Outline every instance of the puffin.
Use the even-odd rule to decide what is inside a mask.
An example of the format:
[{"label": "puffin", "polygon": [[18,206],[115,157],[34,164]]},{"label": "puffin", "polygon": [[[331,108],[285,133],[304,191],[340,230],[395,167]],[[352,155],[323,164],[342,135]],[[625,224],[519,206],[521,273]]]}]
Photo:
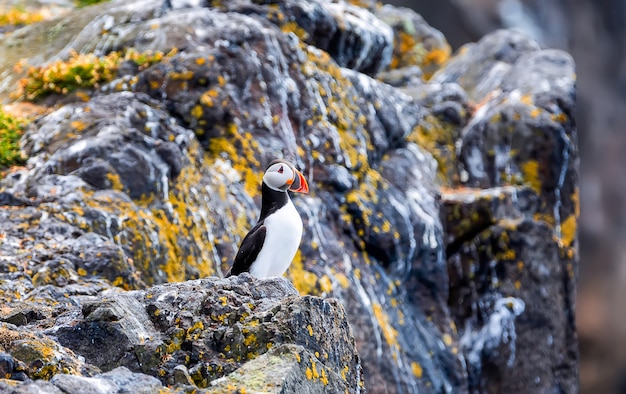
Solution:
[{"label": "puffin", "polygon": [[248,271],[252,276],[260,279],[281,276],[291,264],[300,244],[303,230],[302,220],[290,198],[288,192],[308,193],[309,189],[308,184],[302,173],[286,160],[276,159],[268,165],[262,179],[262,201],[260,215],[258,221],[243,239],[230,269],[226,275],[228,277]]}]

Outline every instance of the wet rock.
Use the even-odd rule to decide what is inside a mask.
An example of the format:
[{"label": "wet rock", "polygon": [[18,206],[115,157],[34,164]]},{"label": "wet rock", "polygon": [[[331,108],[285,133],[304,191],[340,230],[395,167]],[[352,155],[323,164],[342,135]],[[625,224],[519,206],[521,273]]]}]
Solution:
[{"label": "wet rock", "polygon": [[[480,190],[462,189],[443,193],[442,218],[447,230],[447,253],[450,288],[449,304],[460,336],[459,346],[469,364],[468,379],[470,391],[501,392],[528,390],[528,385],[520,382],[532,382],[532,391],[552,391],[556,386],[566,391],[576,391],[578,358],[574,320],[575,268],[577,264],[578,170],[575,121],[572,115],[575,79],[572,58],[564,52],[538,49],[537,44],[522,35],[506,31],[499,31],[464,49],[432,78],[437,81],[457,83],[467,91],[470,99],[479,101],[457,140],[460,167],[457,182]],[[556,349],[556,357],[547,354],[534,358],[547,349]],[[508,369],[525,379],[509,378]],[[524,354],[529,348],[535,348],[532,354]],[[462,75],[455,74],[461,69],[467,71]],[[544,371],[562,371],[552,374]]]}]

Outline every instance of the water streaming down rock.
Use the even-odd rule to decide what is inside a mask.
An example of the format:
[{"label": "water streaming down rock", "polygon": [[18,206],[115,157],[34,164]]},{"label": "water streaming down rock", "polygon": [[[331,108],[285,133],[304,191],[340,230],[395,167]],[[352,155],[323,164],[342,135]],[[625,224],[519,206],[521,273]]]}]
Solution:
[{"label": "water streaming down rock", "polygon": [[[178,2],[147,5],[137,14],[130,3],[119,1],[103,7],[98,26],[106,22],[107,29],[96,33],[90,24],[72,44],[79,51],[135,49],[177,52],[148,68],[134,71],[95,90],[89,102],[68,104],[32,123],[22,141],[30,167],[2,181],[2,189],[37,205],[0,211],[5,271],[27,273],[15,281],[20,297],[38,297],[24,326],[38,329],[84,359],[71,359],[71,372],[90,375],[122,365],[134,372],[155,375],[163,384],[220,389],[234,386],[255,390],[264,364],[272,362],[285,367],[275,391],[306,385],[312,390],[361,391],[363,384],[372,392],[462,392],[512,390],[540,375],[538,389],[559,386],[573,389],[576,359],[572,313],[576,234],[569,229],[555,242],[555,187],[563,198],[559,214],[575,216],[576,146],[568,143],[568,159],[549,155],[562,136],[575,141],[572,114],[573,65],[565,53],[541,51],[532,41],[513,32],[499,32],[446,62],[445,41],[413,13],[392,29],[376,18],[377,9],[327,1],[262,3],[243,1],[180,7]],[[240,240],[256,217],[260,201],[259,176],[268,161],[282,155],[302,166],[313,193],[293,198],[306,227],[302,245],[287,275],[301,294],[336,297],[339,301],[299,296],[283,281],[255,282],[247,276],[225,280],[197,278],[223,275]],[[428,68],[435,82],[393,77],[400,89],[364,74],[406,64]],[[394,62],[391,32],[398,37],[411,33],[414,40],[429,38],[427,49],[436,52]],[[553,339],[544,364],[530,363],[530,354],[546,336]],[[90,344],[95,337],[120,346],[124,353],[101,352]],[[527,83],[521,66],[539,59],[543,65],[531,71],[536,83]],[[497,325],[507,334],[495,342],[485,336]],[[61,371],[65,366],[57,360],[44,359],[49,371]],[[17,245],[27,247],[42,244],[42,254],[28,254]],[[4,326],[8,335],[25,336],[20,327]],[[516,318],[504,316],[508,304],[501,300],[516,300],[512,309]],[[49,303],[62,301],[65,293],[73,302],[53,309]],[[532,90],[552,81],[562,90]],[[65,264],[48,264],[58,253],[68,257]],[[386,7],[380,15],[397,21],[398,15]],[[20,300],[6,296],[7,308],[18,308]],[[31,368],[30,376],[49,378],[41,369]],[[95,255],[87,253],[84,248],[96,239]],[[459,186],[482,187],[485,191],[449,188]],[[552,322],[539,330],[535,326],[541,319]],[[434,55],[444,67],[434,72]],[[330,37],[317,27],[332,26]],[[548,372],[558,367],[565,371],[557,376]],[[535,135],[544,135],[549,142],[533,140]],[[323,338],[330,325],[334,336]],[[242,381],[241,371],[254,375]],[[140,290],[124,294],[119,288]]]}]

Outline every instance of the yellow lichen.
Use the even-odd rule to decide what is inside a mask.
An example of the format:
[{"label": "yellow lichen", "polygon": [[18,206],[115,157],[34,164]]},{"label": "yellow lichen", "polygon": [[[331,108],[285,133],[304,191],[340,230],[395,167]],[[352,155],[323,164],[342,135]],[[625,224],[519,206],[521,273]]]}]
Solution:
[{"label": "yellow lichen", "polygon": [[577,218],[580,217],[580,196],[579,189],[580,188],[576,187],[574,192],[571,196],[571,199],[574,205],[574,214]]},{"label": "yellow lichen", "polygon": [[533,105],[533,96],[529,94],[525,94],[521,96],[520,101],[522,103],[529,106],[532,105]]},{"label": "yellow lichen", "polygon": [[290,21],[285,23],[281,26],[281,30],[284,32],[288,33],[290,32],[295,34],[300,40],[305,41],[309,38],[309,34],[294,21]]},{"label": "yellow lichen", "polygon": [[321,368],[321,373],[320,380],[324,385],[328,385],[328,376],[327,378],[326,373],[324,367]]},{"label": "yellow lichen", "polygon": [[337,272],[333,274],[335,278],[338,282],[340,286],[344,289],[348,289],[350,285],[350,283],[348,277],[342,273]]},{"label": "yellow lichen", "polygon": [[254,343],[255,343],[257,339],[255,335],[253,334],[251,334],[244,338],[244,344],[245,346],[249,346]]},{"label": "yellow lichen", "polygon": [[329,277],[325,275],[323,275],[319,280],[320,289],[325,293],[330,293],[332,290],[332,283]]},{"label": "yellow lichen", "polygon": [[202,106],[198,105],[195,105],[191,111],[191,115],[196,118],[201,118],[203,115],[203,111]]},{"label": "yellow lichen", "polygon": [[420,379],[422,378],[423,370],[420,364],[416,362],[412,362],[411,365],[411,369],[414,375],[415,376]]},{"label": "yellow lichen", "polygon": [[561,240],[565,246],[571,246],[571,245],[576,237],[577,231],[577,218],[575,214],[570,214],[561,224]]},{"label": "yellow lichen", "polygon": [[500,260],[506,260],[511,261],[516,259],[516,254],[515,250],[511,249],[507,249],[503,251],[498,253],[496,257]]},{"label": "yellow lichen", "polygon": [[315,361],[311,361],[311,366],[312,374],[314,378],[319,379],[320,377],[320,375],[316,367],[316,363]]},{"label": "yellow lichen", "polygon": [[305,295],[307,294],[312,295],[319,295],[319,291],[317,289],[317,284],[318,280],[317,276],[313,273],[304,269],[303,266],[301,252],[298,250],[286,274],[287,278],[291,281],[300,294]]},{"label": "yellow lichen", "polygon": [[107,172],[106,177],[109,181],[111,184],[111,189],[120,191],[124,190],[124,186],[118,174],[112,173],[108,173]]},{"label": "yellow lichen", "polygon": [[249,132],[242,131],[235,123],[230,123],[224,131],[225,137],[220,137],[212,138],[209,147],[209,161],[212,162],[218,158],[224,158],[229,160],[233,169],[240,174],[245,191],[252,197],[258,196],[260,191],[260,177],[258,170],[261,164],[256,157],[256,153],[258,150],[258,143]]},{"label": "yellow lichen", "polygon": [[521,169],[524,181],[538,194],[541,195],[542,184],[539,172],[539,163],[534,160],[530,160],[526,162],[521,164]]},{"label": "yellow lichen", "polygon": [[439,180],[444,184],[450,184],[457,175],[454,167],[449,164],[456,161],[456,149],[455,144],[458,137],[458,131],[456,126],[444,122],[432,115],[426,115],[422,121],[415,127],[407,137],[407,141],[415,144],[432,154],[438,165],[437,172]]},{"label": "yellow lichen", "polygon": [[538,117],[541,113],[541,109],[536,107],[530,111],[530,115],[533,119],[534,118]]},{"label": "yellow lichen", "polygon": [[25,25],[35,23],[43,20],[51,16],[53,14],[46,8],[36,9],[13,6],[9,8],[5,6],[0,6],[0,26],[13,25]]},{"label": "yellow lichen", "polygon": [[397,341],[398,332],[391,324],[388,316],[385,312],[382,306],[378,303],[373,303],[372,307],[376,320],[385,340],[392,350],[392,355],[396,358],[399,351],[399,345]]}]

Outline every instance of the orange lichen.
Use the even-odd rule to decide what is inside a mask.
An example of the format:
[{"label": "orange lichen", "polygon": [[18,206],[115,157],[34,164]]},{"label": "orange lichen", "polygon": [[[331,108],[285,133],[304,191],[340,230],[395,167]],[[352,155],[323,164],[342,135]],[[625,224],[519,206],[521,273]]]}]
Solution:
[{"label": "orange lichen", "polygon": [[[434,48],[433,50],[426,52],[422,61],[425,71],[432,68],[438,68],[442,65],[449,59],[450,53],[450,48],[447,46],[443,48]],[[432,76],[433,72],[425,72],[424,77],[427,81]]]}]

